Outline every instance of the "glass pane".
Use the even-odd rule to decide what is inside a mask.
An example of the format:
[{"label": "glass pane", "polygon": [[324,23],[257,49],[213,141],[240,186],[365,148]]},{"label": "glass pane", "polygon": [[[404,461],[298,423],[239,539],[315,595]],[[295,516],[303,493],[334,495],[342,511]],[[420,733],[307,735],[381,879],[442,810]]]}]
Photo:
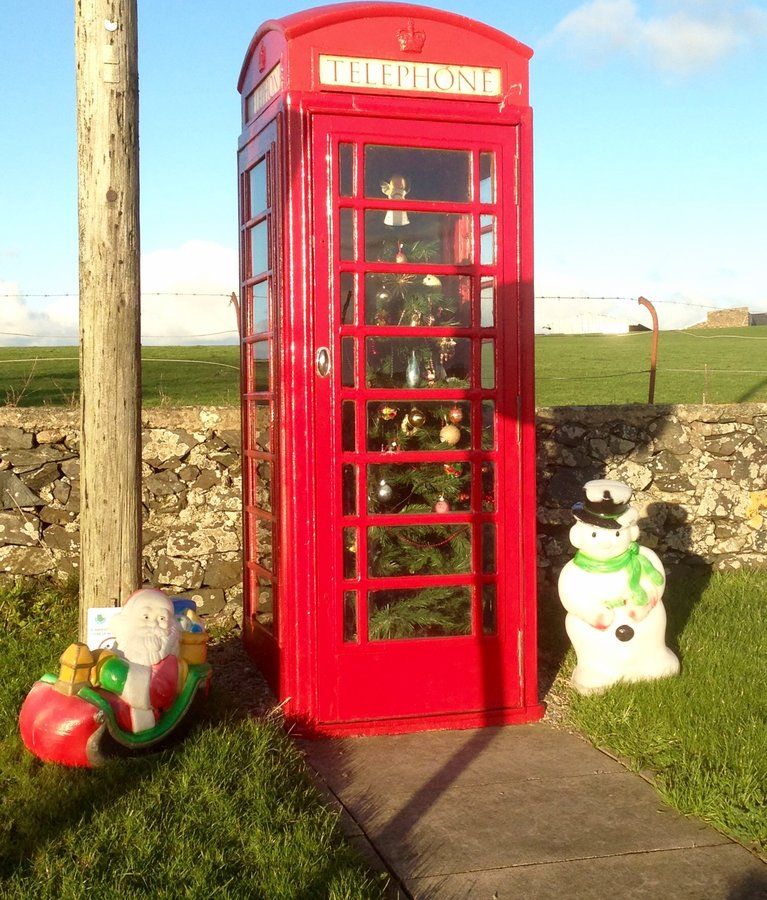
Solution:
[{"label": "glass pane", "polygon": [[465,388],[470,386],[470,373],[471,341],[467,338],[367,338],[367,387],[424,388],[432,387]]},{"label": "glass pane", "polygon": [[453,264],[460,265],[470,263],[472,258],[472,217],[467,214],[445,213],[409,213],[409,223],[395,230],[387,226],[384,221],[385,213],[380,210],[366,210],[365,215],[365,260],[387,262],[429,264]]},{"label": "glass pane", "polygon": [[341,339],[341,350],[342,364],[341,371],[343,387],[354,387],[355,383],[356,362],[355,355],[355,339],[350,337],[345,337]]},{"label": "glass pane", "polygon": [[489,511],[491,512],[495,510],[495,467],[493,463],[489,462],[483,462],[481,468],[482,490],[482,505],[483,511]]},{"label": "glass pane", "polygon": [[496,553],[495,524],[491,523],[483,523],[482,528],[482,572],[486,574],[493,574],[496,570]]},{"label": "glass pane", "polygon": [[344,593],[344,642],[358,642],[358,636],[357,591],[348,591]]},{"label": "glass pane", "polygon": [[495,634],[497,629],[497,594],[496,585],[492,584],[485,584],[482,589],[482,625],[484,634]]},{"label": "glass pane", "polygon": [[339,170],[339,195],[343,197],[349,197],[353,196],[354,190],[354,148],[352,144],[342,142],[339,146],[339,156],[338,160]]},{"label": "glass pane", "polygon": [[471,634],[471,592],[468,586],[448,586],[422,589],[395,589],[370,592],[368,596],[368,633],[370,641],[400,639],[410,639]]},{"label": "glass pane", "polygon": [[258,459],[250,459],[252,469],[253,485],[253,504],[263,510],[268,512],[272,512],[272,477],[271,464],[269,461]]},{"label": "glass pane", "polygon": [[[391,464],[369,465],[367,471],[368,510],[370,514],[407,514],[435,512],[466,511],[471,508],[471,467],[469,463],[458,462],[446,465],[434,464]],[[382,483],[389,488],[381,490]]]},{"label": "glass pane", "polygon": [[249,449],[261,452],[271,452],[270,405],[270,401],[250,401],[249,406],[249,414],[248,418],[250,435]]},{"label": "glass pane", "polygon": [[480,261],[482,265],[493,265],[495,261],[496,234],[495,223],[496,217],[488,215],[480,215],[480,230],[481,234],[480,249]]},{"label": "glass pane", "polygon": [[268,283],[266,280],[254,285],[250,290],[252,291],[251,299],[252,305],[252,331],[254,334],[269,331],[269,294]]},{"label": "glass pane", "polygon": [[353,465],[345,464],[342,469],[342,507],[343,515],[356,515],[358,511],[357,484],[357,467]]},{"label": "glass pane", "polygon": [[471,322],[471,278],[466,276],[418,274],[394,273],[365,274],[365,307],[366,323],[371,325],[394,326],[448,327],[470,326]]},{"label": "glass pane", "polygon": [[494,203],[496,199],[495,186],[495,156],[493,152],[480,153],[479,169],[480,185],[480,203]]},{"label": "glass pane", "polygon": [[344,579],[352,579],[357,577],[357,554],[358,550],[357,537],[358,532],[356,528],[345,528],[343,531],[343,575]]},{"label": "glass pane", "polygon": [[342,272],[339,279],[340,297],[340,324],[353,324],[355,319],[355,304],[354,300],[355,292],[354,277],[353,273]]},{"label": "glass pane", "polygon": [[353,260],[355,257],[354,234],[354,226],[353,222],[354,212],[350,209],[340,209],[340,256],[341,260]]},{"label": "glass pane", "polygon": [[249,276],[255,276],[266,271],[268,267],[268,219],[261,222],[250,229],[249,233],[250,247],[250,263]]},{"label": "glass pane", "polygon": [[249,174],[250,194],[249,218],[253,218],[265,211],[268,205],[267,200],[266,160],[264,159],[251,169]]},{"label": "glass pane", "polygon": [[494,425],[495,403],[491,400],[482,400],[482,434],[481,449],[494,449],[495,445],[494,438]]},{"label": "glass pane", "polygon": [[271,581],[256,575],[255,579],[256,601],[255,607],[256,609],[256,619],[261,626],[270,632],[273,632],[274,616],[274,599],[275,587]]},{"label": "glass pane", "polygon": [[[442,150],[387,146],[367,145],[365,149],[365,196],[378,199],[385,197],[397,202],[425,200],[436,201],[467,202],[471,200],[470,153],[465,151]],[[395,221],[387,224],[399,224]]]},{"label": "glass pane", "polygon": [[443,451],[467,449],[471,446],[471,427],[470,404],[466,402],[439,401],[418,402],[388,401],[371,402],[367,404],[367,450],[378,452],[405,450],[410,451]]},{"label": "glass pane", "polygon": [[487,389],[493,389],[495,386],[495,365],[494,340],[490,339],[486,339],[481,341],[481,387]]},{"label": "glass pane", "polygon": [[493,327],[494,323],[494,307],[495,283],[493,278],[483,278],[481,282],[480,294],[481,302],[481,315],[480,324],[482,328]]},{"label": "glass pane", "polygon": [[343,401],[342,406],[342,451],[353,452],[356,450],[356,426],[355,405],[355,401]]},{"label": "glass pane", "polygon": [[271,340],[265,340],[263,341],[258,341],[252,344],[253,364],[253,390],[256,392],[265,392],[270,390],[270,358]]},{"label": "glass pane", "polygon": [[390,577],[416,575],[434,575],[464,573],[471,571],[471,527],[467,524],[444,526],[425,525],[401,527],[368,527],[368,574],[372,577]]},{"label": "glass pane", "polygon": [[252,519],[252,543],[254,550],[252,557],[254,561],[267,570],[272,572],[272,540],[273,536],[272,529],[272,522],[254,516]]}]

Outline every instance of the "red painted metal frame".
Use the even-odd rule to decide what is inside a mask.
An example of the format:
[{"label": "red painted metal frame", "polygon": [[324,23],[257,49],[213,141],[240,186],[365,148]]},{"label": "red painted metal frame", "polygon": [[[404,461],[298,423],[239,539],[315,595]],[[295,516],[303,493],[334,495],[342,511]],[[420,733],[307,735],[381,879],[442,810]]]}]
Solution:
[{"label": "red painted metal frame", "polygon": [[[280,590],[276,637],[271,638],[255,621],[246,563],[245,642],[285,706],[287,718],[312,734],[363,734],[529,721],[541,716],[536,677],[535,456],[534,450],[531,113],[527,105],[527,49],[507,36],[458,16],[403,4],[350,4],[314,11],[262,26],[250,46],[239,85],[244,100],[265,75],[281,64],[283,88],[245,128],[240,140],[239,171],[244,173],[264,151],[264,130],[276,127],[273,216],[279,304],[279,337],[273,349],[273,366],[280,373],[277,428],[279,440],[277,539],[281,550],[276,575]],[[514,155],[520,160],[513,183],[500,183],[505,198],[516,193],[515,215],[503,219],[503,243],[516,272],[517,314],[502,321],[505,356],[496,355],[496,368],[518,376],[518,390],[510,391],[506,380],[495,379],[507,392],[504,409],[506,431],[519,436],[517,465],[500,458],[496,494],[508,531],[506,570],[501,571],[502,542],[497,534],[498,581],[512,580],[518,601],[508,638],[515,646],[513,673],[503,670],[487,639],[478,635],[379,644],[375,653],[414,653],[423,657],[420,674],[425,684],[436,675],[428,669],[428,654],[455,647],[464,660],[473,655],[475,671],[514,680],[513,702],[494,708],[431,704],[428,714],[408,706],[408,683],[401,684],[401,707],[376,710],[376,684],[360,683],[355,689],[368,704],[352,722],[338,715],[333,655],[338,652],[340,603],[340,508],[324,520],[333,465],[340,474],[342,454],[322,443],[338,439],[326,417],[332,407],[332,380],[315,377],[314,356],[334,298],[325,296],[330,279],[320,275],[328,257],[323,159],[327,149],[318,138],[330,124],[335,135],[359,136],[380,121],[395,124],[388,134],[429,126],[428,147],[442,135],[452,149],[463,149],[461,136],[492,128],[496,147],[509,142],[502,135],[514,134]],[[318,52],[405,59],[380,41],[380,30],[402,26],[409,15],[428,31],[426,59],[500,66],[506,83],[520,82],[518,94],[499,103],[405,96],[390,97],[314,90]],[[456,682],[467,673],[448,665],[431,684],[435,696],[444,691],[446,676]],[[455,392],[396,391],[397,399],[436,400]],[[344,201],[344,205],[383,209],[396,208],[390,201]],[[375,520],[378,525],[433,520],[398,516]],[[452,512],[438,523],[474,521],[474,517]],[[399,453],[396,462],[428,461],[429,456]],[[438,462],[468,457],[464,452],[439,453]],[[419,204],[418,209],[449,209],[451,204]],[[426,265],[423,272],[451,271],[450,267]],[[449,332],[469,336],[478,334],[474,327]],[[416,330],[400,329],[396,336],[414,336]],[[362,435],[363,415],[358,416],[358,443]],[[336,547],[327,545],[329,534],[336,533]],[[369,394],[386,398],[394,392],[386,390]],[[364,334],[357,325],[343,334]],[[503,463],[509,467],[504,481],[500,478]],[[243,487],[246,503],[253,486]],[[479,418],[472,429],[479,441]],[[364,377],[360,353],[358,378]],[[378,336],[395,331],[369,330]]]}]

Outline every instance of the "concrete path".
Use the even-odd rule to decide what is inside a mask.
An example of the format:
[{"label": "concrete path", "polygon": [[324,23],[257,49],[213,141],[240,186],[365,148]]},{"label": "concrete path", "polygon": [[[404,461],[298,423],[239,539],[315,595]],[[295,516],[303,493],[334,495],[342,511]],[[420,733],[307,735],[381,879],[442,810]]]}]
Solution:
[{"label": "concrete path", "polygon": [[580,738],[544,724],[526,726],[310,742],[302,746],[330,797],[342,804],[344,825],[351,840],[373,863],[386,868],[393,877],[393,896],[437,900],[543,898],[652,898],[656,900],[749,900],[767,897],[767,867],[742,847],[698,821],[685,818],[664,805],[652,786]]}]

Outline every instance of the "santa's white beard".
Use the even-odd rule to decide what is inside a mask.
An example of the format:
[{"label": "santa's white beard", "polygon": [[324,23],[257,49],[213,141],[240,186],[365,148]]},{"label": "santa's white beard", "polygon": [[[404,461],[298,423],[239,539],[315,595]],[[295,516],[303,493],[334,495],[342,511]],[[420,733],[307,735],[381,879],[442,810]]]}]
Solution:
[{"label": "santa's white beard", "polygon": [[179,630],[175,620],[168,630],[154,626],[132,627],[126,622],[127,629],[119,629],[123,634],[116,634],[117,642],[116,647],[128,661],[147,666],[156,664],[169,655],[177,654],[179,645]]}]

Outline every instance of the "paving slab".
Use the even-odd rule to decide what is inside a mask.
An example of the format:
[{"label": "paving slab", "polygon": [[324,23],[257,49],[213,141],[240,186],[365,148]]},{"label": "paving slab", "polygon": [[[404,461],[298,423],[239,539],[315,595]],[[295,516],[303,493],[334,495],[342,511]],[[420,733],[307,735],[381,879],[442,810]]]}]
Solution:
[{"label": "paving slab", "polygon": [[735,843],[712,847],[661,851],[528,866],[523,866],[419,879],[406,879],[405,886],[410,896],[419,900],[490,900],[550,900],[554,898],[620,898],[624,900],[645,900],[650,897],[660,900],[763,900],[767,895],[767,878],[762,864]]},{"label": "paving slab", "polygon": [[549,897],[561,894],[569,898],[632,897],[704,897],[708,900],[767,898],[767,867],[739,845],[699,821],[681,816],[664,804],[652,786],[578,736],[540,723],[526,726],[309,742],[303,744],[309,762],[343,807],[347,832],[371,860],[382,860],[406,897]]}]

